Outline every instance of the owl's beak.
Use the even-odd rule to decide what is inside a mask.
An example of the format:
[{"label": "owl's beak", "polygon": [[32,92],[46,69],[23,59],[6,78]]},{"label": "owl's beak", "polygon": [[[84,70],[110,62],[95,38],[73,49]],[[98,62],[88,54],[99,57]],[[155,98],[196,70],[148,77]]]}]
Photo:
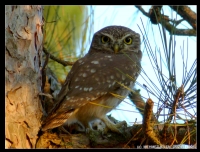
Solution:
[{"label": "owl's beak", "polygon": [[113,49],[114,49],[114,53],[118,53],[119,49],[119,45],[115,43]]}]

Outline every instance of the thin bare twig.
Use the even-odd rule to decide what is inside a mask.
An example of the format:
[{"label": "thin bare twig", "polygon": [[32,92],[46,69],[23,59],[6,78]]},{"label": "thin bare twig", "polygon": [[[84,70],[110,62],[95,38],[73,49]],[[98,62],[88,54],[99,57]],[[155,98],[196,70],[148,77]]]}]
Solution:
[{"label": "thin bare twig", "polygon": [[[164,125],[163,130],[164,131],[162,131],[165,136],[166,136],[166,133],[170,123],[170,121],[171,123],[173,116],[175,120],[176,114],[176,110],[177,104],[179,100],[180,97],[182,97],[180,96],[184,94],[183,85],[180,85],[182,86],[178,89],[176,94],[175,97],[172,107],[171,111],[169,115],[170,115],[168,119]],[[171,144],[171,146],[173,145],[176,140],[177,131],[176,126],[176,122],[174,122],[174,126],[175,124],[174,129],[175,127],[174,131],[175,135],[174,133],[174,139]]]},{"label": "thin bare twig", "polygon": [[43,48],[43,50],[45,54],[49,54],[51,59],[63,65],[64,66],[71,66],[75,63],[73,62],[68,61],[64,61],[62,60],[57,58],[49,53],[46,49],[47,48]]},{"label": "thin bare twig", "polygon": [[132,138],[125,144],[123,148],[127,148],[126,147],[136,136],[137,135],[142,131],[142,128],[140,128]]},{"label": "thin bare twig", "polygon": [[42,92],[44,92],[44,88],[46,81],[46,67],[48,63],[50,55],[48,53],[45,60],[45,61],[42,67],[41,71],[42,75],[41,73],[42,77],[42,84],[41,88]]},{"label": "thin bare twig", "polygon": [[140,6],[135,5],[135,7],[139,9],[143,14],[144,15],[148,17],[149,17],[149,13],[148,13]]}]

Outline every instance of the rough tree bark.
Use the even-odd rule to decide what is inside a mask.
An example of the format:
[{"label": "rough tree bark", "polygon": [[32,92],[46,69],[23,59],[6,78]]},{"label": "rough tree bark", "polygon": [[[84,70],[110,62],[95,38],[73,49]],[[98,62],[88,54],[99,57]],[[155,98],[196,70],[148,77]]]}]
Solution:
[{"label": "rough tree bark", "polygon": [[5,81],[6,79],[5,87],[6,85],[5,92],[5,148],[34,148],[36,143],[38,131],[41,125],[42,108],[38,94],[41,89],[41,74],[40,69],[42,58],[41,56],[42,48],[43,35],[42,30],[42,14],[43,8],[40,6],[31,6],[26,5],[22,6],[6,6],[5,13],[5,57],[6,61],[5,66]]}]

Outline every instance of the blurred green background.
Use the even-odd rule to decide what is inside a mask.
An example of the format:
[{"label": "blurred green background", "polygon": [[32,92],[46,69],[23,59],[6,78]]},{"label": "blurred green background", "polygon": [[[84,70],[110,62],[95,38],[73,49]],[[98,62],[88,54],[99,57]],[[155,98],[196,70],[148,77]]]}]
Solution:
[{"label": "blurred green background", "polygon": [[[47,50],[49,52],[56,57],[62,60],[69,61],[75,61],[79,58],[83,56],[86,50],[86,39],[90,39],[90,33],[92,32],[87,32],[92,30],[92,15],[94,15],[89,12],[89,7],[87,6],[81,6],[75,5],[77,6],[70,5],[72,6],[44,6],[44,18],[45,22],[44,33],[44,46]],[[65,67],[58,63],[52,60],[50,60],[48,65],[51,69],[56,75],[60,83],[61,82],[62,83],[65,79],[68,72],[71,68],[71,66],[69,66]]]}]

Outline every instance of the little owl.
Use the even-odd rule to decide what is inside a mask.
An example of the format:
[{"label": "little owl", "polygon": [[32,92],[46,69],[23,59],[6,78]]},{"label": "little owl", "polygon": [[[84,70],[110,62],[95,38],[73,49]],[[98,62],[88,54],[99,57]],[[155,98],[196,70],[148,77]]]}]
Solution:
[{"label": "little owl", "polygon": [[120,26],[108,26],[95,33],[93,37],[92,43],[88,52],[84,57],[76,61],[72,67],[56,99],[56,103],[44,121],[42,127],[43,131],[61,126],[65,123],[69,125],[77,123],[86,129],[91,127],[91,123],[97,120],[99,120],[104,123],[109,130],[120,133],[118,124],[115,124],[108,119],[106,114],[119,105],[128,94],[133,87],[138,75],[140,74],[142,53],[140,49],[140,35],[137,33],[126,27]]}]

